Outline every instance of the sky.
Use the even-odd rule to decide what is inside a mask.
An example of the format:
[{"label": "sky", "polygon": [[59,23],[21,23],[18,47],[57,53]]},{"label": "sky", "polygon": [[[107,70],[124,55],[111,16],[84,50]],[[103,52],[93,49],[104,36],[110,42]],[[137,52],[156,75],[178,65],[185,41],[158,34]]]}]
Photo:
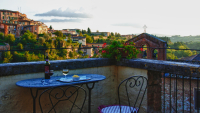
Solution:
[{"label": "sky", "polygon": [[159,34],[168,36],[173,35],[179,35],[183,36],[194,35],[200,35],[200,15],[199,13],[200,9],[199,5],[200,1],[198,0],[0,0],[0,9],[4,9],[16,11],[19,11],[26,14],[28,18],[35,20],[41,21],[48,26],[52,25],[55,30],[68,29],[75,29],[75,28],[87,30],[88,26],[92,32],[96,32],[97,30],[100,32],[117,32],[122,35],[131,34],[139,34],[144,32],[143,26],[146,25],[147,27],[146,32],[150,34]]}]

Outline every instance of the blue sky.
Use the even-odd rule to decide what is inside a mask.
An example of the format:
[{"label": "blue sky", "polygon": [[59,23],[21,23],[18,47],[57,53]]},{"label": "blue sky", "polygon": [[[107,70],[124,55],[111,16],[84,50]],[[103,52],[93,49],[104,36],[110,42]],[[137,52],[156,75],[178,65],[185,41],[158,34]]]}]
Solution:
[{"label": "blue sky", "polygon": [[97,30],[101,32],[117,32],[121,34],[136,34],[144,32],[143,26],[146,25],[147,27],[147,33],[152,34],[177,35],[184,35],[182,36],[191,35],[200,35],[200,16],[199,14],[200,8],[198,5],[200,2],[197,0],[122,0],[60,0],[33,0],[1,0],[0,5],[0,9],[5,9],[17,11],[21,8],[21,12],[27,14],[28,18],[36,20],[42,21],[48,26],[52,25],[54,29],[72,29],[76,28],[83,29],[87,29],[89,26],[93,33]]}]

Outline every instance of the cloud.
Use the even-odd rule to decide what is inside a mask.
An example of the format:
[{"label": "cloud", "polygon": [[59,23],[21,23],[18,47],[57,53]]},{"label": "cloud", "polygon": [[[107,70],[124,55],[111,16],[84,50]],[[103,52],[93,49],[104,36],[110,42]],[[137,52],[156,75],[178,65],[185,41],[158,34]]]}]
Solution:
[{"label": "cloud", "polygon": [[50,11],[43,13],[39,14],[35,14],[35,16],[45,16],[50,17],[48,16],[61,17],[65,17],[80,18],[91,18],[91,15],[81,12],[83,9],[81,8],[78,10],[72,10],[68,8],[66,10],[62,11],[61,8],[60,9],[56,10],[58,9],[54,9]]},{"label": "cloud", "polygon": [[144,27],[142,25],[133,23],[119,23],[117,24],[111,24],[114,26],[122,26],[129,27],[140,28]]},{"label": "cloud", "polygon": [[83,20],[79,19],[54,19],[48,20],[42,19],[37,21],[46,22],[81,22]]}]

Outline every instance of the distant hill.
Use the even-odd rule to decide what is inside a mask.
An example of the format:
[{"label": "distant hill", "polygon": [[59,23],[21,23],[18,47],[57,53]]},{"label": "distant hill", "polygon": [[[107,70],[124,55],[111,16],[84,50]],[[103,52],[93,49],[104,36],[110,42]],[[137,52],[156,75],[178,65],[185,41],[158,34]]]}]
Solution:
[{"label": "distant hill", "polygon": [[169,37],[171,41],[171,42],[175,43],[173,42],[179,42],[177,41],[182,42],[192,42],[190,41],[195,42],[200,42],[200,35],[196,36],[180,36],[177,35]]}]

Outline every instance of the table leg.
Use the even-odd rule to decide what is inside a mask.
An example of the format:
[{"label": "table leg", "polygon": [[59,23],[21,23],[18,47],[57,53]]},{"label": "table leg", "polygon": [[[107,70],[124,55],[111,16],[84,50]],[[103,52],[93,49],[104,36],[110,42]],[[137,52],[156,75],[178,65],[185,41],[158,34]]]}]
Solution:
[{"label": "table leg", "polygon": [[89,95],[88,108],[88,113],[91,113],[91,91],[94,87],[94,83],[95,84],[93,81],[92,86],[93,87],[89,87],[88,85],[89,83],[86,84],[87,87],[89,91]]},{"label": "table leg", "polygon": [[30,88],[31,94],[33,101],[33,113],[36,113],[36,100],[38,93],[38,88],[36,91],[35,97],[33,94],[32,88]]}]

